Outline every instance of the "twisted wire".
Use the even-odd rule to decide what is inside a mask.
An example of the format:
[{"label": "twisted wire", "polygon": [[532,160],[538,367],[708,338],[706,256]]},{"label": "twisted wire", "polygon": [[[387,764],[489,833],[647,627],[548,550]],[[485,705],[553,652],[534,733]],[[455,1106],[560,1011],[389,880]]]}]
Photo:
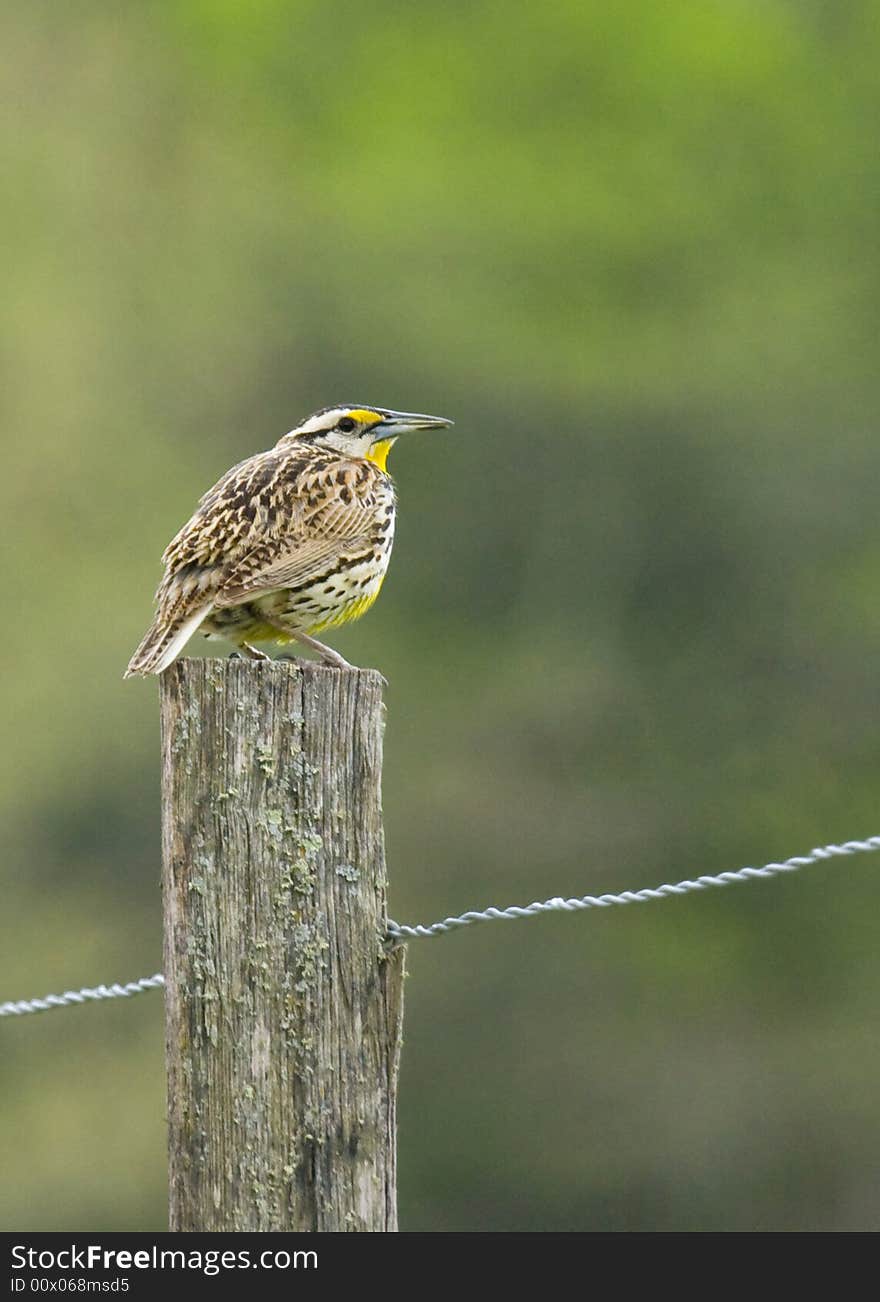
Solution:
[{"label": "twisted wire", "polygon": [[524,906],[490,907],[480,911],[471,911],[427,925],[405,925],[389,920],[388,931],[392,938],[400,940],[432,937],[485,921],[522,919],[557,911],[570,912],[664,899],[710,888],[748,881],[766,879],[785,873],[789,873],[830,858],[880,850],[880,836],[874,836],[861,841],[851,841],[814,848],[810,853],[779,862],[685,880],[672,884],[615,894],[569,898],[556,897]]},{"label": "twisted wire", "polygon": [[42,998],[7,1002],[0,1004],[0,1017],[20,1016],[89,1002],[120,998],[128,998],[155,989],[163,987],[165,983],[164,976],[157,974],[123,984],[103,985],[93,988],[83,988],[76,991],[67,991],[60,995],[50,994]]},{"label": "twisted wire", "polygon": [[[480,911],[471,911],[427,925],[408,925],[388,920],[388,937],[396,941],[432,937],[448,933],[480,922],[529,918],[550,912],[571,912],[665,899],[703,890],[756,880],[765,880],[833,858],[880,850],[880,835],[854,841],[814,848],[810,853],[756,867],[748,867],[636,891],[569,898],[556,897],[524,906],[490,907]],[[20,1016],[89,1002],[129,997],[164,987],[164,978],[160,973],[124,984],[104,985],[29,1000],[11,1001],[0,1004],[0,1017]]]}]

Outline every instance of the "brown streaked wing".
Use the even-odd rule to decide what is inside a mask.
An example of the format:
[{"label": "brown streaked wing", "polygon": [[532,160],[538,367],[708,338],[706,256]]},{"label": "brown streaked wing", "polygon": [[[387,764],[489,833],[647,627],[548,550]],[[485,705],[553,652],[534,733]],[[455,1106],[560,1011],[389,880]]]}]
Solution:
[{"label": "brown streaked wing", "polygon": [[280,457],[274,449],[250,458],[231,468],[200,500],[197,510],[167,546],[162,558],[169,579],[182,568],[194,565],[223,565],[236,554],[250,550],[256,536],[264,538],[295,529],[294,518],[303,509],[297,499],[296,482],[308,463],[305,458]]},{"label": "brown streaked wing", "polygon": [[207,599],[218,606],[235,605],[251,593],[266,592],[307,580],[310,573],[325,573],[347,549],[369,544],[380,511],[394,495],[388,479],[367,462],[341,462],[323,450],[305,450],[294,456],[271,449],[233,467],[201,499],[198,509],[168,545],[163,556],[165,575],[156,596],[164,615],[178,614]]},{"label": "brown streaked wing", "polygon": [[218,606],[234,605],[250,596],[304,583],[313,575],[317,578],[333,570],[344,553],[371,545],[380,508],[393,492],[384,477],[364,463],[345,463],[331,473],[304,474],[298,484],[299,500],[307,502],[297,529],[277,540],[259,539],[251,550],[237,557],[227,566],[215,600]]},{"label": "brown streaked wing", "polygon": [[214,604],[218,607],[232,606],[252,597],[285,588],[297,586],[308,581],[312,574],[316,578],[333,571],[344,553],[352,549],[369,545],[370,537],[363,535],[357,538],[309,539],[301,541],[281,556],[277,553],[261,567],[258,549],[243,558],[214,596]]},{"label": "brown streaked wing", "polygon": [[162,556],[166,572],[155,596],[164,619],[178,618],[198,604],[213,600],[230,572],[259,546],[277,552],[280,534],[291,535],[302,531],[303,508],[297,486],[305,470],[311,468],[312,456],[281,455],[274,448],[233,466],[200,500],[199,508],[171,541]]}]

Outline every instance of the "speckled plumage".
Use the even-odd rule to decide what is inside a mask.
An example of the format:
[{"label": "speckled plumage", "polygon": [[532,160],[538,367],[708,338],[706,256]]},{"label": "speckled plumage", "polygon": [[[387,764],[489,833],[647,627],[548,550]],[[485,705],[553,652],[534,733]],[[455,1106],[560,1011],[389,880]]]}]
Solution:
[{"label": "speckled plumage", "polygon": [[197,629],[209,637],[223,637],[256,657],[251,642],[301,640],[315,647],[332,664],[344,663],[335,653],[310,639],[312,634],[361,616],[376,599],[386,573],[394,537],[396,502],[394,487],[384,467],[389,445],[405,429],[443,427],[450,421],[371,408],[337,407],[316,414],[270,449],[234,466],[202,498],[196,511],[167,547],[163,556],[165,573],[156,595],[157,616],[129,663],[127,675],[162,672]]}]

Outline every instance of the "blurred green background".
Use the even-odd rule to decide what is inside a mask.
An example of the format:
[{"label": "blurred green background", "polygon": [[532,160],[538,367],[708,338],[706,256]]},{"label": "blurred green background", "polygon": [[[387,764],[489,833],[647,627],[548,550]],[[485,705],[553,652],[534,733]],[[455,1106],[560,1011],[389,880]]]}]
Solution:
[{"label": "blurred green background", "polygon": [[[157,688],[120,675],[149,618],[163,545],[226,466],[272,443],[310,410],[341,399],[443,413],[457,422],[449,437],[414,439],[392,456],[402,504],[395,555],[380,605],[334,644],[389,677],[385,794],[394,917],[425,922],[466,908],[653,885],[880,832],[880,518],[878,29],[876,5],[846,0],[490,3],[184,0],[153,5],[35,1],[3,11],[3,507],[7,555],[0,787],[5,832],[0,923],[0,1000],[154,973],[160,965]],[[634,909],[495,926],[411,945],[401,1108],[401,1221],[406,1230],[867,1230],[880,1221],[877,864],[866,856],[769,883]],[[1,1023],[0,1222],[4,1229],[155,1230],[165,1226],[162,998]]]}]

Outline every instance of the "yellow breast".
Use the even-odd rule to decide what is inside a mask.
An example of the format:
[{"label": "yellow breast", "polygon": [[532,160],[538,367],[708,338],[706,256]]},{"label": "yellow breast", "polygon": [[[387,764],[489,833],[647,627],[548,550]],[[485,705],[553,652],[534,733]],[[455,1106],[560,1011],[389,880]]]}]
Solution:
[{"label": "yellow breast", "polygon": [[384,574],[378,581],[374,589],[366,594],[355,598],[341,606],[334,611],[330,611],[316,623],[310,626],[306,631],[313,635],[329,628],[338,627],[359,618],[367,612],[377,599],[384,579]]}]

